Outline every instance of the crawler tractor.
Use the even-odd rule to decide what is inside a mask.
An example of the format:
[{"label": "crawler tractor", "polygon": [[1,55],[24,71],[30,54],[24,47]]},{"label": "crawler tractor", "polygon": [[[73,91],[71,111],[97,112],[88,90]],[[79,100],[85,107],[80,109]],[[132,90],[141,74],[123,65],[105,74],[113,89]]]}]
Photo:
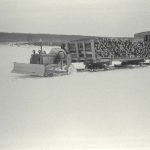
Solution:
[{"label": "crawler tractor", "polygon": [[14,62],[14,67],[12,71],[14,73],[25,74],[37,76],[53,76],[66,75],[71,73],[74,69],[74,68],[71,62],[71,56],[68,54],[67,54],[65,50],[60,48],[54,48],[48,53],[44,52],[46,51],[39,50],[37,54],[34,49],[30,59],[30,63],[18,63]]}]

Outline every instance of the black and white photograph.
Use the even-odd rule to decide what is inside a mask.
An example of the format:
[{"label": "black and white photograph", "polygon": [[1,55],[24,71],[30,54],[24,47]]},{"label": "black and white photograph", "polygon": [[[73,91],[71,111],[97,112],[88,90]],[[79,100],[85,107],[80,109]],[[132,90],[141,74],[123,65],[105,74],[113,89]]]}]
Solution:
[{"label": "black and white photograph", "polygon": [[150,150],[150,0],[0,0],[0,150]]}]

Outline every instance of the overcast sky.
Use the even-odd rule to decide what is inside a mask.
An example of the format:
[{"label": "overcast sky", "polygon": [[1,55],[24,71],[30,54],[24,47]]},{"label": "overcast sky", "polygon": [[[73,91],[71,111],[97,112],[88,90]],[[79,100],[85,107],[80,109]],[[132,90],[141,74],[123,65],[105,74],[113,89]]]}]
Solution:
[{"label": "overcast sky", "polygon": [[0,0],[0,32],[15,32],[38,33],[63,34],[73,34],[88,35],[111,36],[133,36],[134,33],[139,32],[146,31],[150,30],[150,0]]}]

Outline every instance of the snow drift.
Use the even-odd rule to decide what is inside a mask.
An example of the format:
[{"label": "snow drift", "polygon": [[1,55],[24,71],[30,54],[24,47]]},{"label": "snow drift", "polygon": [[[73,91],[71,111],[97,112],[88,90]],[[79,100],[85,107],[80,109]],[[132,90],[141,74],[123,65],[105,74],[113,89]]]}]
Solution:
[{"label": "snow drift", "polygon": [[[22,46],[20,47],[4,45],[0,45],[0,70],[1,68],[0,77],[0,148],[3,150],[84,150],[137,150],[146,150],[150,149],[149,135],[150,129],[150,100],[149,96],[150,84],[150,67],[139,68],[96,72],[82,72],[71,75],[51,78],[37,77],[12,74],[11,71],[13,66],[13,62],[17,61],[25,63],[29,61],[30,54],[35,47]],[[43,48],[49,51],[49,47]]]}]

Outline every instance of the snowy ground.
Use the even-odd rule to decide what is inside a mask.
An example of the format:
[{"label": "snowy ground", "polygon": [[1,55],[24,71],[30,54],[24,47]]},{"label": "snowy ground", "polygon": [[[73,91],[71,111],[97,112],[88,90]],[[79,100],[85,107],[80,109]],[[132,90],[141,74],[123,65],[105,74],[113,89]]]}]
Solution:
[{"label": "snowy ground", "polygon": [[[2,45],[0,47],[0,131],[0,149],[3,150],[149,150],[150,148],[150,71],[150,67],[105,71],[90,73],[92,72],[82,72],[67,76],[48,78],[43,78],[12,74],[11,72],[14,61],[21,62],[29,62],[29,57],[34,47],[21,46],[21,47]],[[49,46],[45,49],[49,50]]]}]

